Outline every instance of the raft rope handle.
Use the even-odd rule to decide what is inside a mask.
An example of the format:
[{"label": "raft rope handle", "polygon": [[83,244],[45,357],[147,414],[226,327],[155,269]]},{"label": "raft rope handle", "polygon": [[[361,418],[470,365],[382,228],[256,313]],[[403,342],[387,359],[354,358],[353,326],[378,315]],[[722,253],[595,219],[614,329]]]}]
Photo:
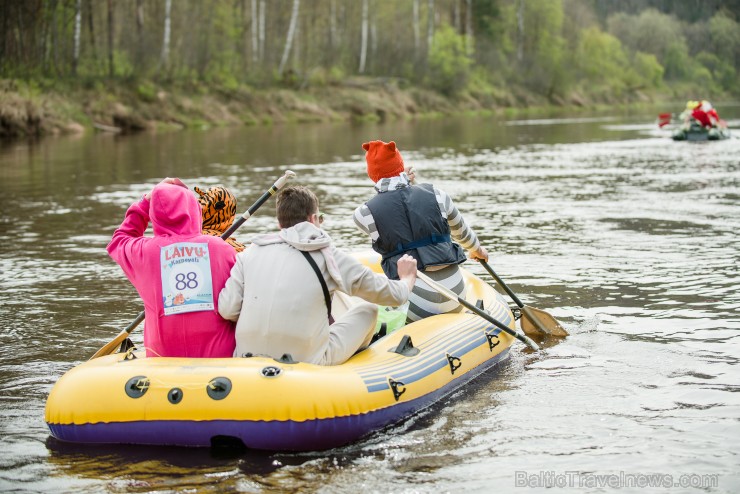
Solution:
[{"label": "raft rope handle", "polygon": [[[125,352],[117,352],[119,353],[123,353],[124,357],[122,360],[130,360],[127,358],[129,354],[133,354],[134,352],[139,350],[139,348],[135,346],[134,346],[130,348],[124,353]],[[150,347],[142,346],[141,349],[142,350],[146,352],[150,352],[156,356],[157,357],[161,357],[163,356]]]},{"label": "raft rope handle", "polygon": [[123,356],[123,361],[128,361],[133,360],[137,358],[135,354],[134,355],[134,351],[136,348],[135,346],[131,346],[125,353],[124,358]]},{"label": "raft rope handle", "polygon": [[[190,382],[192,383],[181,383],[183,382],[171,383],[167,382],[161,379],[154,378],[148,377],[150,382],[149,387],[150,389],[154,388],[171,389],[175,387],[182,389],[194,390],[201,389],[204,387],[202,382],[198,383]],[[209,380],[205,387],[210,387],[215,390],[215,387],[213,387],[213,383]]]},{"label": "raft rope handle", "polygon": [[[183,389],[202,389],[203,385],[203,382],[197,383],[193,382],[189,383],[184,383],[180,382],[174,383],[169,383],[161,379],[153,378],[147,376],[150,382],[149,387],[150,389],[156,387],[170,389],[173,387],[177,387]],[[121,361],[130,361],[136,359],[136,357],[128,359],[128,355],[133,355],[134,348],[130,348],[126,353]],[[214,382],[212,377],[206,385],[208,387],[215,390]],[[151,352],[157,357],[162,357],[159,353],[147,347],[142,348]]]}]

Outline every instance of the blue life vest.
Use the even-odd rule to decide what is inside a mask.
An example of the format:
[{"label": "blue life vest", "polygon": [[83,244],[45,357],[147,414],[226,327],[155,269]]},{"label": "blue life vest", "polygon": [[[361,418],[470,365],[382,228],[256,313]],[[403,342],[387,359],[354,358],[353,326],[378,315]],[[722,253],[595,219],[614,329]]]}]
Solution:
[{"label": "blue life vest", "polygon": [[421,184],[379,193],[366,204],[372,214],[380,238],[371,245],[382,257],[381,267],[389,279],[398,279],[397,260],[404,254],[409,254],[417,260],[417,268],[422,271],[431,266],[459,264],[467,259],[461,246],[451,240],[449,224],[440,210],[432,184]]}]

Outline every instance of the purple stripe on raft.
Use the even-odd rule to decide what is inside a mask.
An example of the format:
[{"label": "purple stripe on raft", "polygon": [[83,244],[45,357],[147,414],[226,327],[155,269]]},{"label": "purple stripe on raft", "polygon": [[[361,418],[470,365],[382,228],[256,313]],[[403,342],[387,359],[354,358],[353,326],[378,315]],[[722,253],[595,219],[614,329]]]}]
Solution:
[{"label": "purple stripe on raft", "polygon": [[330,449],[350,443],[369,433],[398,422],[422,410],[491,368],[508,355],[509,348],[469,372],[452,381],[438,390],[411,401],[405,402],[402,395],[399,402],[387,408],[360,415],[298,422],[294,421],[241,421],[221,420],[199,421],[188,420],[176,421],[122,422],[75,425],[71,424],[48,424],[53,436],[60,440],[81,443],[98,443],[193,446],[210,446],[212,436],[230,436],[238,438],[250,449],[277,451],[310,451]]}]

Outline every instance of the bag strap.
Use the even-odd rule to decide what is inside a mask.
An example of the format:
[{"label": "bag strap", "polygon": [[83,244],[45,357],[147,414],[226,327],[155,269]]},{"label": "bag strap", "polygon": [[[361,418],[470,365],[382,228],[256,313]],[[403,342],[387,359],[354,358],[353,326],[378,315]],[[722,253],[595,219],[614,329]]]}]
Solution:
[{"label": "bag strap", "polygon": [[331,297],[326,282],[318,266],[312,256],[308,252],[304,251],[300,251],[309,263],[313,269],[320,282],[322,289],[327,309],[329,323],[330,325],[334,323],[334,319],[331,313],[331,304],[332,306]]}]

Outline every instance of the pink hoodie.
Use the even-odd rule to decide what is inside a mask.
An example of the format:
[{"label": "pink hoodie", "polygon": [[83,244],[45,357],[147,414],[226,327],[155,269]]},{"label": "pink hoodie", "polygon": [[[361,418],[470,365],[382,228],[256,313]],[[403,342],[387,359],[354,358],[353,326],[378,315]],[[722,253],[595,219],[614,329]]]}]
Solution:
[{"label": "pink hoodie", "polygon": [[[232,357],[235,346],[234,323],[223,319],[218,313],[218,295],[225,284],[235,260],[235,250],[219,237],[201,234],[202,217],[199,203],[188,189],[177,185],[165,183],[157,185],[153,190],[149,201],[145,198],[129,207],[123,222],[115,232],[107,248],[108,253],[121,267],[138,292],[145,305],[144,345],[148,356],[177,357]],[[180,242],[208,244],[214,309],[180,313],[165,314],[162,277],[165,267],[162,261],[162,248]],[[151,218],[154,237],[143,236]],[[172,303],[168,301],[167,306],[172,308]]]}]

